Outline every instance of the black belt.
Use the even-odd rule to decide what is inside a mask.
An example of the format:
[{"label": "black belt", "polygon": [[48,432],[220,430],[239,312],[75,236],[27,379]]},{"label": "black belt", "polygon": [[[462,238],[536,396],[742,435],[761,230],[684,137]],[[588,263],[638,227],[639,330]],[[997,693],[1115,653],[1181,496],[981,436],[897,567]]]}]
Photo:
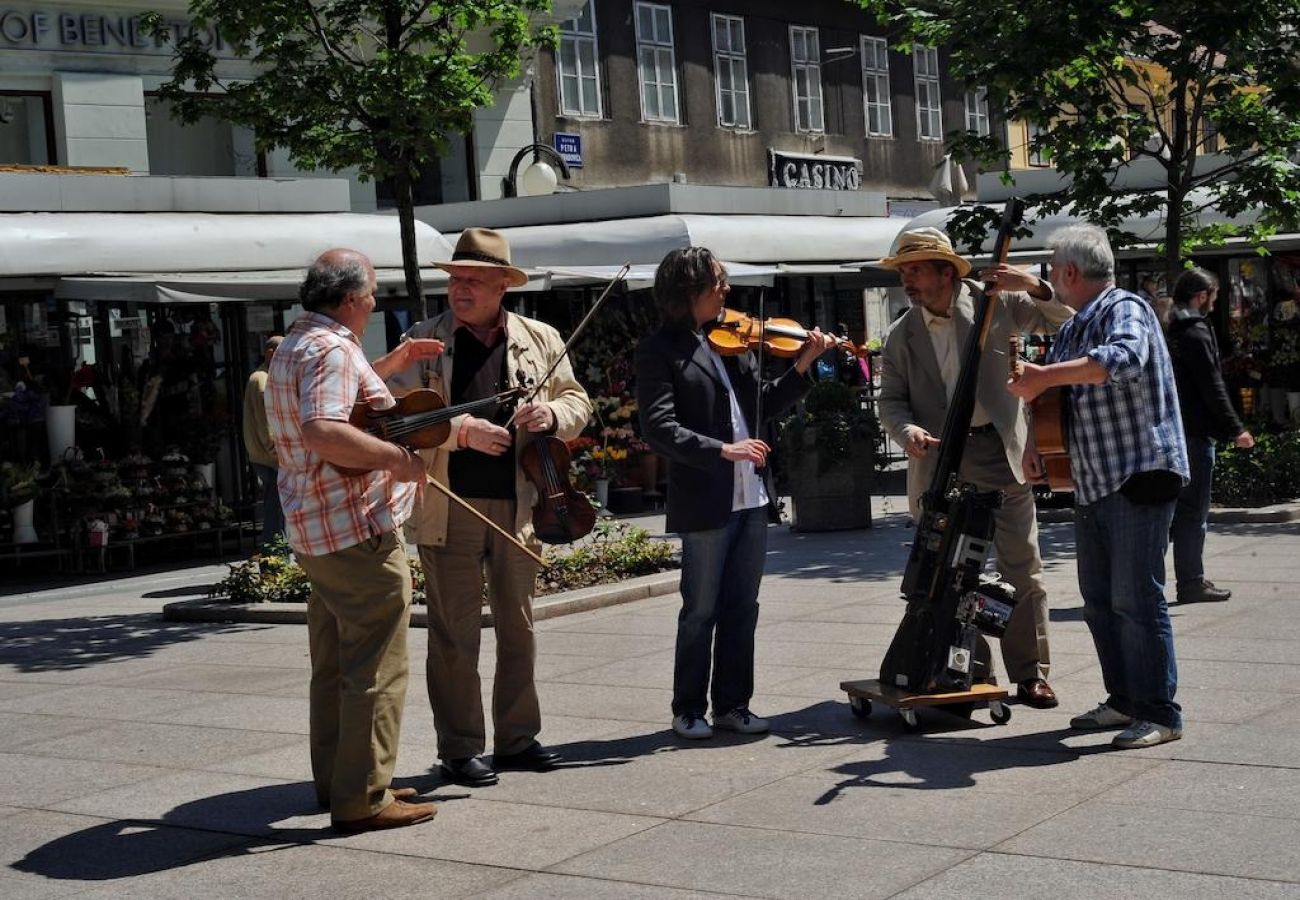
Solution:
[{"label": "black belt", "polygon": [[969,431],[969,435],[976,435],[985,434],[996,431],[996,428],[994,424],[990,422],[983,425],[970,428]]}]

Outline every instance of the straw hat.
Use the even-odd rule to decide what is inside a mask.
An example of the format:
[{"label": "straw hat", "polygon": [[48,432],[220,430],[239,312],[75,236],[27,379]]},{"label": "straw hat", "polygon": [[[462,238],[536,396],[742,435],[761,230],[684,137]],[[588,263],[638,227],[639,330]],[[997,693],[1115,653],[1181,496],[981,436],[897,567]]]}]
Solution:
[{"label": "straw hat", "polygon": [[509,246],[504,236],[494,230],[483,228],[467,228],[461,233],[450,261],[433,263],[437,268],[448,270],[452,267],[479,267],[503,270],[508,274],[510,287],[522,287],[529,281],[529,276],[521,269],[511,264]]},{"label": "straw hat", "polygon": [[965,277],[971,270],[972,266],[967,260],[955,253],[951,241],[945,233],[933,227],[922,227],[903,233],[898,237],[893,255],[882,259],[877,265],[882,268],[897,270],[903,265],[919,261],[934,260],[949,262],[956,268],[958,277]]}]

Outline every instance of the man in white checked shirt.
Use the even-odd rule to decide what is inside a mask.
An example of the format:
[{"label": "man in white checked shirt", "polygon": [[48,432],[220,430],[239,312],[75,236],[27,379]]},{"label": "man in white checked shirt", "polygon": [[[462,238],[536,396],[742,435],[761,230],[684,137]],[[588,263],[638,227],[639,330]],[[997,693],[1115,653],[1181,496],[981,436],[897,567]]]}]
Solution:
[{"label": "man in white checked shirt", "polygon": [[[324,252],[311,266],[299,292],[305,313],[294,323],[271,361],[267,387],[268,415],[280,465],[278,478],[288,541],[314,589],[308,603],[308,630],[312,670],[310,696],[311,761],[318,802],[330,810],[335,830],[354,832],[411,825],[434,817],[433,803],[404,803],[414,789],[391,790],[409,667],[405,648],[412,585],[405,547],[396,531],[410,514],[415,495],[425,478],[423,462],[413,452],[374,437],[348,424],[355,404],[363,403],[380,410],[396,403],[382,380],[385,374],[443,351],[441,341],[407,341],[371,366],[364,357],[359,340],[375,306],[375,272],[367,257],[354,251],[337,249]],[[363,476],[344,476],[335,466],[367,471]]]},{"label": "man in white checked shirt", "polygon": [[[1054,297],[1050,285],[1018,268],[1002,265],[981,273],[983,280],[993,282],[990,330],[977,378],[976,403],[960,467],[960,478],[985,491],[1002,491],[1004,504],[995,513],[996,570],[1015,588],[1017,604],[1001,644],[1003,660],[1021,702],[1037,708],[1051,708],[1059,703],[1047,680],[1049,668],[1048,617],[1032,490],[1021,467],[1027,429],[1022,404],[1002,388],[1009,370],[1006,352],[1010,335],[1026,331],[1050,333],[1072,313]],[[920,228],[900,235],[896,252],[879,265],[898,271],[913,306],[888,335],[883,354],[883,373],[878,409],[883,426],[908,454],[908,497],[913,516],[919,515],[919,498],[933,477],[940,434],[959,375],[961,351],[974,318],[975,304],[984,290],[981,284],[966,278],[971,263],[955,253],[946,234],[934,228]]]}]

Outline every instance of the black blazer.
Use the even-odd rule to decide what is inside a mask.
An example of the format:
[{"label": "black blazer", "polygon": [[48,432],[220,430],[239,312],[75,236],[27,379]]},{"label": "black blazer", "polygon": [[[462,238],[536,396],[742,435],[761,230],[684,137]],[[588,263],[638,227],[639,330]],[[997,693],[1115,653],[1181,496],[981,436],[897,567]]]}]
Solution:
[{"label": "black blazer", "polygon": [[1168,344],[1179,397],[1180,411],[1186,435],[1231,441],[1245,430],[1233,406],[1221,373],[1218,346],[1213,330],[1201,315],[1186,307],[1175,308],[1169,325]]},{"label": "black blazer", "polygon": [[[731,514],[734,485],[734,463],[721,458],[721,446],[734,441],[728,393],[708,350],[696,332],[667,325],[638,344],[636,355],[636,390],[642,435],[655,451],[668,458],[667,530],[676,533],[722,528]],[[756,391],[759,375],[753,353],[722,358],[749,431],[754,438],[760,434],[755,422]],[[811,388],[812,381],[792,368],[781,377],[763,385],[763,420],[771,420],[796,402]],[[768,496],[774,503],[776,494],[769,467],[762,473]]]}]

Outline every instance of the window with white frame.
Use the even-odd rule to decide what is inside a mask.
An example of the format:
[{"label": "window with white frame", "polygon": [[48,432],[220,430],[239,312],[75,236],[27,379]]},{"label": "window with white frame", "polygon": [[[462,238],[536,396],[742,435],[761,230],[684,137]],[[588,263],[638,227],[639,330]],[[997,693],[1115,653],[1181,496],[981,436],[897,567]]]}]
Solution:
[{"label": "window with white frame", "polygon": [[916,47],[913,54],[918,136],[921,140],[942,140],[943,136],[938,54],[937,48]]},{"label": "window with white frame", "polygon": [[1220,140],[1217,125],[1211,116],[1209,108],[1202,110],[1201,131],[1201,143],[1198,152],[1203,153],[1215,153],[1219,151]]},{"label": "window with white frame", "polygon": [[560,111],[565,116],[596,117],[601,116],[601,93],[598,69],[598,51],[594,5],[594,0],[589,0],[578,16],[563,23],[560,28],[560,38],[557,56],[557,76],[559,83]]},{"label": "window with white frame", "polygon": [[635,22],[638,56],[638,71],[642,104],[643,120],[651,122],[680,123],[671,7],[655,3],[637,2],[635,6]]},{"label": "window with white frame", "polygon": [[803,132],[824,132],[824,116],[820,70],[819,30],[815,27],[792,26],[790,30],[792,69],[792,86],[795,116],[795,130]]},{"label": "window with white frame", "polygon": [[743,18],[716,13],[711,15],[716,81],[716,92],[719,126],[744,129],[751,128],[746,48]]},{"label": "window with white frame", "polygon": [[966,91],[965,103],[966,129],[982,136],[989,136],[991,129],[987,95],[987,91],[984,87]]},{"label": "window with white frame", "polygon": [[893,137],[892,115],[887,43],[886,38],[862,36],[862,57],[866,132],[868,136]]},{"label": "window with white frame", "polygon": [[1027,163],[1032,167],[1047,167],[1051,163],[1042,148],[1036,148],[1032,145],[1041,132],[1037,125],[1027,122],[1025,126]]}]

